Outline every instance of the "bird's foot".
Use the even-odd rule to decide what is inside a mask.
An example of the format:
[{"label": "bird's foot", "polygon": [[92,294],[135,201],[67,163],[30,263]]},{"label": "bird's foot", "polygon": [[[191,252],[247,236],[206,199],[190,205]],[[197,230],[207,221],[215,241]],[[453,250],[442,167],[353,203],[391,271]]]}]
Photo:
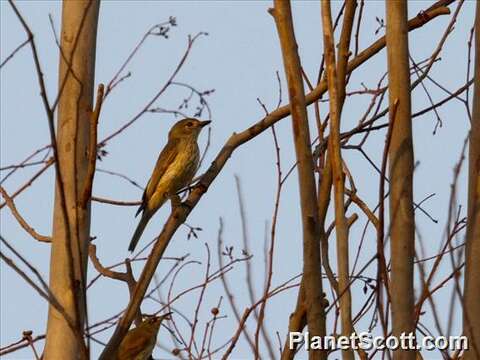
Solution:
[{"label": "bird's foot", "polygon": [[181,199],[179,195],[175,194],[170,197],[172,209],[172,212],[176,208],[182,205]]}]

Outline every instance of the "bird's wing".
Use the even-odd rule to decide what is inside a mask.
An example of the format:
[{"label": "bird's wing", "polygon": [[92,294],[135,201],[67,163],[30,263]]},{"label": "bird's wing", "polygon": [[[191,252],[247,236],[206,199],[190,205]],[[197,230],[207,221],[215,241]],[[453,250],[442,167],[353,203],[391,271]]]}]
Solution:
[{"label": "bird's wing", "polygon": [[179,148],[178,144],[179,140],[173,139],[169,140],[167,144],[161,152],[157,160],[156,164],[146,188],[143,194],[142,199],[142,203],[138,210],[136,216],[145,209],[148,201],[154,193],[157,186],[161,178],[167,169],[169,165],[173,162],[178,153]]},{"label": "bird's wing", "polygon": [[129,331],[120,346],[118,352],[118,356],[119,360],[131,360],[136,358],[149,344],[152,340],[148,332],[143,333],[145,329],[141,327],[135,328]]}]

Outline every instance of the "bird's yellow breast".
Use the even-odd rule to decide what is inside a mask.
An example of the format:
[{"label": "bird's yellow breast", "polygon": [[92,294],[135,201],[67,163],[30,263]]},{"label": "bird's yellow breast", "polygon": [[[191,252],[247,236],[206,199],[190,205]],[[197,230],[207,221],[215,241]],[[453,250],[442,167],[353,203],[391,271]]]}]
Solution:
[{"label": "bird's yellow breast", "polygon": [[169,165],[160,179],[153,195],[149,202],[149,207],[154,208],[162,205],[171,195],[176,193],[184,187],[188,186],[196,172],[199,162],[199,150],[196,141],[186,141],[181,144],[181,148],[174,160]]}]

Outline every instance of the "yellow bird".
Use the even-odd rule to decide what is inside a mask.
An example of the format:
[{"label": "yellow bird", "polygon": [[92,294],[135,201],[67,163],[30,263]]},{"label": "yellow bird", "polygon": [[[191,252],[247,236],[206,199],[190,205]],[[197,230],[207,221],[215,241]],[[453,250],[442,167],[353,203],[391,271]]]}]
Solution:
[{"label": "yellow bird", "polygon": [[117,360],[148,360],[152,354],[154,347],[155,347],[157,335],[162,321],[168,317],[171,314],[169,313],[161,316],[154,316],[148,317],[138,326],[130,330],[125,336],[118,349],[117,356]]},{"label": "yellow bird", "polygon": [[192,118],[186,118],[176,123],[169,131],[167,144],[161,152],[159,156],[152,174],[142,198],[142,203],[136,214],[142,213],[141,219],[135,231],[129,246],[129,251],[133,251],[141,236],[149,220],[162,205],[169,199],[175,197],[177,192],[188,185],[191,181],[197,170],[199,163],[199,150],[197,142],[199,134],[204,126],[208,125],[212,121],[202,121]]}]

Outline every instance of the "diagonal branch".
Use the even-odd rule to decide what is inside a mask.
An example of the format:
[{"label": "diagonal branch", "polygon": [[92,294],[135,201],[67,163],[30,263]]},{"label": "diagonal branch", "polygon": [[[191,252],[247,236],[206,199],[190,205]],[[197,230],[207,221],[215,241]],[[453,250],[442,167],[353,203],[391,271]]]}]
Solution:
[{"label": "diagonal branch", "polygon": [[0,186],[0,191],[2,195],[5,200],[6,204],[10,209],[13,215],[24,230],[30,234],[33,238],[41,242],[51,243],[51,238],[37,233],[34,228],[32,228],[20,214],[17,209],[11,197],[7,193],[4,188]]}]

